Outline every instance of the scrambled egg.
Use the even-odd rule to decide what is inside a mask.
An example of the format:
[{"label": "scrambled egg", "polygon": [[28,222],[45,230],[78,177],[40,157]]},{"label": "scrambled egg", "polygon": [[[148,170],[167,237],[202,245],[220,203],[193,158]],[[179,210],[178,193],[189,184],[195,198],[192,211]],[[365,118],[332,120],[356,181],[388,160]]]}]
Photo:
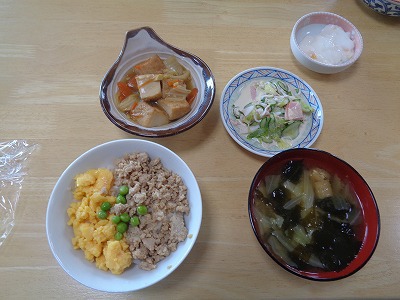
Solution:
[{"label": "scrambled egg", "polygon": [[113,175],[111,171],[107,169],[92,169],[75,177],[76,185],[73,195],[78,202],[72,202],[67,211],[69,218],[68,225],[73,226],[74,236],[71,241],[75,249],[82,249],[87,260],[96,263],[96,267],[105,271],[109,270],[114,274],[120,274],[132,264],[132,256],[129,250],[129,246],[124,239],[118,241],[113,238],[116,232],[116,227],[111,221],[112,214],[106,219],[102,220],[97,217],[97,213],[100,209],[101,204],[106,201],[113,205],[116,201],[115,197],[108,195],[113,182]]}]

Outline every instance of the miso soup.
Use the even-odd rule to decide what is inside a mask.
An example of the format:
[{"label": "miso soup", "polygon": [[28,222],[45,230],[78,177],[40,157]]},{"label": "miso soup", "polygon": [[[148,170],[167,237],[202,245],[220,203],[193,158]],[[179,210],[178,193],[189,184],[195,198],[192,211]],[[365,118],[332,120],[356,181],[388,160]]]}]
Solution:
[{"label": "miso soup", "polygon": [[254,214],[262,242],[288,265],[307,272],[316,270],[333,271],[339,271],[345,268],[357,255],[362,245],[359,236],[363,235],[362,216],[357,197],[349,183],[341,179],[337,175],[303,160],[290,160],[282,166],[281,170],[272,175],[268,175],[260,182],[255,190],[254,201]]}]

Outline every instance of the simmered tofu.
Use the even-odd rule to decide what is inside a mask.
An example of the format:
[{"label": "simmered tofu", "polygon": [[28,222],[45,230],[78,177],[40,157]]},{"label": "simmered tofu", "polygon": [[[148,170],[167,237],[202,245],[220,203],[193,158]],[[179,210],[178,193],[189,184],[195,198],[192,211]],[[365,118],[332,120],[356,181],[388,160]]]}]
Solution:
[{"label": "simmered tofu", "polygon": [[148,103],[141,101],[132,112],[131,115],[132,119],[140,125],[146,127],[154,127],[164,125],[169,123],[169,119],[167,114],[162,110]]},{"label": "simmered tofu", "polygon": [[198,90],[194,85],[190,71],[183,66],[174,55],[169,55],[164,59],[155,53],[154,55],[134,65],[117,84],[118,89],[115,97],[118,111],[127,115],[131,120],[139,125],[146,127],[155,127],[164,125],[176,120],[188,114],[191,110],[192,103],[196,98]]},{"label": "simmered tofu", "polygon": [[161,58],[157,55],[155,55],[134,67],[135,72],[140,75],[145,74],[156,74],[163,73],[164,68],[165,70],[165,65]]},{"label": "simmered tofu", "polygon": [[154,101],[162,97],[161,85],[161,81],[157,79],[158,75],[151,74],[148,74],[144,75],[135,76],[140,96],[140,98],[144,101]]},{"label": "simmered tofu", "polygon": [[157,102],[159,106],[163,108],[168,115],[169,119],[170,120],[174,120],[179,118],[185,115],[189,112],[191,108],[189,104],[185,99],[179,98],[164,98],[166,99],[161,99]]}]

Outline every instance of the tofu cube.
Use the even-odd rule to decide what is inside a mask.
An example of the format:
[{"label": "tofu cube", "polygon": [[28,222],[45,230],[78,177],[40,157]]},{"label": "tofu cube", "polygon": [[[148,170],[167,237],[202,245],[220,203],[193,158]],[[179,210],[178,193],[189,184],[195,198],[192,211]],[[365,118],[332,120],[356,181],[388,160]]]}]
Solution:
[{"label": "tofu cube", "polygon": [[143,101],[154,101],[159,99],[162,97],[161,82],[162,81],[156,80],[155,81],[156,76],[153,74],[149,74],[145,75],[142,75],[136,76],[136,79],[139,91],[140,96]]},{"label": "tofu cube", "polygon": [[157,55],[155,55],[134,67],[135,73],[139,75],[148,74],[156,74],[163,73],[164,68],[165,70],[165,65],[161,58]]},{"label": "tofu cube", "polygon": [[191,109],[190,105],[189,104],[185,99],[179,98],[164,98],[166,99],[161,99],[157,101],[158,105],[163,108],[168,115],[170,121],[171,120],[175,120],[182,117],[188,113]]},{"label": "tofu cube", "polygon": [[162,110],[157,107],[150,104],[146,102],[141,101],[132,112],[131,115],[132,119],[140,125],[146,127],[155,127],[164,125],[169,123],[169,119],[167,114]]}]

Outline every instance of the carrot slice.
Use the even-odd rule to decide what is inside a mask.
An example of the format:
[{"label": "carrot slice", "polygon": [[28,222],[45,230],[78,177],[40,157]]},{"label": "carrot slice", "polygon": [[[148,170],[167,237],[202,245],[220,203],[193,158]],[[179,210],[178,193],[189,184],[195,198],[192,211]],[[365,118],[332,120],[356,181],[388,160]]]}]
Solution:
[{"label": "carrot slice", "polygon": [[135,66],[134,65],[134,69],[139,70],[139,71],[143,68],[143,64],[139,64]]},{"label": "carrot slice", "polygon": [[133,77],[129,79],[127,85],[134,91],[138,91],[138,89],[137,82],[135,77]]},{"label": "carrot slice", "polygon": [[173,87],[175,83],[179,82],[179,80],[177,79],[173,79],[175,80],[171,80],[167,81],[167,83],[169,87]]},{"label": "carrot slice", "polygon": [[117,85],[119,89],[119,101],[121,101],[125,99],[127,97],[133,93],[133,92],[126,83],[122,82],[118,82]]},{"label": "carrot slice", "polygon": [[131,111],[133,111],[136,107],[138,105],[138,101],[134,102],[131,108]]},{"label": "carrot slice", "polygon": [[197,88],[193,88],[190,93],[186,96],[186,99],[189,104],[193,104],[192,103],[195,99],[198,93],[198,89]]}]

